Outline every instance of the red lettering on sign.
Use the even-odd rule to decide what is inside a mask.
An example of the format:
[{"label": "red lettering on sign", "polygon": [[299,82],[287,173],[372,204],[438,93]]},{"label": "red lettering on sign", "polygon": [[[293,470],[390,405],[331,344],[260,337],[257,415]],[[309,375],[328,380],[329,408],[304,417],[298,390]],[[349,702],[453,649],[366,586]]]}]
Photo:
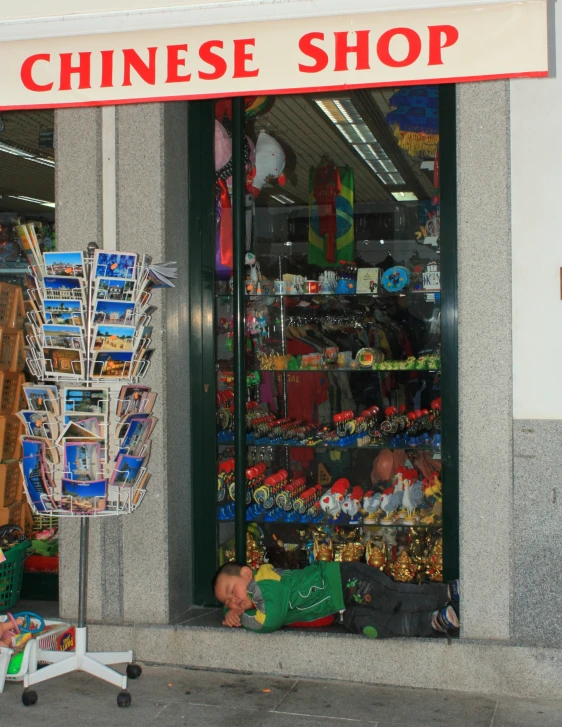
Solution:
[{"label": "red lettering on sign", "polygon": [[37,54],[26,58],[22,65],[20,73],[21,79],[23,84],[28,90],[36,92],[45,92],[51,90],[53,86],[53,82],[46,84],[39,84],[34,81],[32,74],[34,65],[39,61],[50,62],[51,57],[50,54]]},{"label": "red lettering on sign", "polygon": [[[429,34],[429,58],[428,65],[439,65],[443,63],[441,50],[455,44],[459,37],[459,33],[456,27],[449,25],[438,25],[436,26],[428,26]],[[442,36],[444,36],[444,43],[441,42]]]},{"label": "red lettering on sign", "polygon": [[113,87],[113,62],[114,50],[104,50],[100,52],[102,63],[101,83],[100,88],[109,88]]},{"label": "red lettering on sign", "polygon": [[60,53],[60,90],[71,90],[72,86],[71,81],[72,74],[78,74],[79,78],[78,89],[87,89],[91,88],[91,82],[90,78],[91,68],[91,52],[78,52],[79,60],[77,67],[72,65],[72,53]]},{"label": "red lettering on sign", "polygon": [[210,40],[200,45],[199,54],[201,60],[214,68],[214,72],[199,71],[198,74],[199,78],[206,80],[215,80],[225,75],[227,70],[227,63],[221,56],[213,52],[213,48],[224,49],[224,42],[217,40]]},{"label": "red lettering on sign", "polygon": [[178,69],[181,67],[185,68],[186,58],[180,58],[178,54],[182,51],[186,53],[188,52],[188,44],[183,44],[181,45],[173,45],[167,46],[167,76],[166,83],[187,82],[191,80],[191,73],[180,75]]},{"label": "red lettering on sign", "polygon": [[328,55],[323,49],[313,44],[312,41],[317,40],[324,40],[325,36],[322,32],[311,32],[301,37],[299,41],[299,49],[302,53],[316,62],[312,65],[299,64],[299,71],[305,73],[317,73],[325,69],[328,64]]},{"label": "red lettering on sign", "polygon": [[[377,54],[381,62],[385,65],[392,67],[404,67],[412,64],[420,57],[422,46],[422,42],[420,36],[413,29],[402,27],[391,29],[382,34],[377,43]],[[399,35],[404,36],[408,42],[409,48],[406,57],[402,60],[396,60],[390,54],[390,43],[393,38]]]},{"label": "red lettering on sign", "polygon": [[134,49],[123,49],[124,71],[124,75],[123,86],[131,86],[131,69],[135,71],[144,82],[150,85],[154,85],[156,81],[156,57],[157,47],[148,47],[149,56],[149,60],[147,64]]},{"label": "red lettering on sign", "polygon": [[256,77],[259,73],[259,69],[255,69],[251,70],[246,68],[246,61],[253,61],[253,52],[247,52],[246,46],[255,46],[255,39],[251,38],[252,39],[234,39],[234,67],[233,78],[239,78]]},{"label": "red lettering on sign", "polygon": [[356,66],[356,70],[367,70],[370,68],[369,63],[369,30],[360,30],[356,32],[357,44],[352,46],[347,43],[348,31],[334,33],[335,39],[335,71],[348,71],[347,57],[351,53],[355,53],[357,58]]}]

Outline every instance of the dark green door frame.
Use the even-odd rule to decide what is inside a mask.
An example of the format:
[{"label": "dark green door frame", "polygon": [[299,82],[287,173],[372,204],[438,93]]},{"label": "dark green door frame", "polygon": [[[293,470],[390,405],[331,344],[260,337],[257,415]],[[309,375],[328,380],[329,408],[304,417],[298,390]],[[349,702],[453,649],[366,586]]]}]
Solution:
[{"label": "dark green door frame", "polygon": [[[217,566],[216,471],[216,411],[215,335],[214,314],[215,307],[214,134],[214,100],[188,102],[188,170],[189,268],[191,419],[191,468],[193,540],[192,547],[194,581],[193,600],[196,605],[215,604],[209,581]],[[443,370],[441,378],[443,437],[442,461],[443,471],[443,503],[444,577],[448,580],[458,576],[459,554],[458,411],[457,284],[456,137],[455,85],[441,85],[440,90],[441,235],[441,341]],[[236,531],[237,551],[244,553],[245,521],[243,492],[245,463],[241,461],[238,468],[242,482],[236,493],[237,508]],[[237,122],[238,142],[233,144],[237,158],[241,156],[244,129]],[[237,194],[239,220],[244,217],[243,194]],[[235,331],[242,354],[244,350],[243,329]],[[239,402],[243,395],[243,377],[238,377],[240,382]],[[243,312],[243,299],[238,305]]]}]

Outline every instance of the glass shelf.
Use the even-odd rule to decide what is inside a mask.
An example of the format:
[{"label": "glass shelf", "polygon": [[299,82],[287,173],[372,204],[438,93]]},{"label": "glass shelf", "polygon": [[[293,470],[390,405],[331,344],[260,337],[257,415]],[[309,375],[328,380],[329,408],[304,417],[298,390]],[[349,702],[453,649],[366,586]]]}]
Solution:
[{"label": "glass shelf", "polygon": [[[350,443],[340,444],[333,442],[301,443],[291,440],[287,441],[265,440],[256,440],[250,436],[246,436],[246,442],[247,446],[258,447],[294,447],[314,449],[331,449],[340,451],[351,449],[376,450],[380,451],[385,449],[398,450],[412,450],[433,452],[435,459],[441,459],[441,448],[430,444],[425,444],[417,445],[404,442],[391,443],[387,442],[379,444],[362,444],[362,445]],[[226,436],[221,436],[222,432],[217,438],[217,444],[220,446],[232,446],[234,442],[234,434]]]},{"label": "glass shelf", "polygon": [[[302,372],[326,372],[330,373],[346,372],[361,373],[394,372],[404,372],[408,373],[417,372],[438,373],[442,372],[440,368],[382,368],[384,367],[374,368],[359,367],[355,368],[346,368],[335,366],[324,366],[326,367],[306,368],[253,368],[251,372],[247,372],[248,375],[253,372],[259,373],[262,372],[275,372],[280,373],[287,372],[291,373]],[[232,369],[224,367],[218,366],[217,369],[220,373],[227,373],[232,372]]]},{"label": "glass shelf", "polygon": [[[304,298],[308,299],[317,298],[335,298],[339,299],[352,298],[360,298],[367,297],[384,299],[406,297],[410,295],[424,295],[439,296],[442,290],[416,290],[414,291],[406,291],[398,293],[392,293],[388,292],[382,293],[369,293],[371,292],[359,293],[285,293],[281,294],[268,292],[259,294],[250,294],[246,293],[245,297],[252,300],[258,300],[266,298]],[[232,293],[227,293],[215,292],[215,298],[232,298]],[[436,302],[440,299],[436,298]]]},{"label": "glass shelf", "polygon": [[[301,526],[319,525],[337,527],[371,527],[376,528],[381,527],[385,528],[432,529],[439,529],[444,526],[441,522],[426,524],[419,523],[415,524],[406,524],[399,522],[385,523],[365,520],[362,518],[352,520],[346,517],[340,518],[336,520],[324,516],[313,519],[302,518],[299,516],[293,519],[286,519],[282,517],[278,519],[272,518],[268,519],[266,512],[261,516],[249,515],[247,514],[246,521],[260,524],[267,523],[278,525]],[[218,517],[218,522],[234,522],[234,517]]]}]

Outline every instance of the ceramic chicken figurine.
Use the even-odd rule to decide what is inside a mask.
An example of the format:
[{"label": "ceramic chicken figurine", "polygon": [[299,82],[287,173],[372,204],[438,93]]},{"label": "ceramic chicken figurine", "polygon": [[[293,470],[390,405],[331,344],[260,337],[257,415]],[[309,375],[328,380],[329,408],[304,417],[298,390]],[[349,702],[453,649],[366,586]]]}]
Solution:
[{"label": "ceramic chicken figurine", "polygon": [[365,519],[366,522],[376,522],[378,519],[376,513],[380,510],[381,500],[381,493],[370,490],[365,495],[363,499],[363,508],[367,515]]},{"label": "ceramic chicken figurine", "polygon": [[400,478],[396,483],[396,485],[393,485],[384,490],[382,495],[380,508],[387,514],[380,522],[387,524],[394,522],[393,513],[401,507],[403,500],[402,480]]},{"label": "ceramic chicken figurine", "polygon": [[342,502],[341,508],[344,513],[351,518],[353,518],[361,511],[361,502],[364,493],[361,487],[355,486],[351,491],[351,493],[346,496]]},{"label": "ceramic chicken figurine", "polygon": [[419,480],[417,470],[413,469],[409,469],[404,472],[403,482],[404,486],[404,493],[402,507],[406,512],[406,516],[403,521],[403,525],[415,525],[418,519],[414,512],[423,504],[424,500],[423,486],[421,480]]},{"label": "ceramic chicken figurine", "polygon": [[442,498],[441,485],[441,481],[437,472],[433,472],[428,482],[424,483],[423,488],[425,498],[429,505],[433,506],[437,502],[441,502]]},{"label": "ceramic chicken figurine", "polygon": [[344,478],[340,478],[334,483],[330,489],[326,491],[320,499],[320,505],[323,511],[333,518],[336,519],[341,512],[342,502],[349,488],[350,484],[348,480]]}]

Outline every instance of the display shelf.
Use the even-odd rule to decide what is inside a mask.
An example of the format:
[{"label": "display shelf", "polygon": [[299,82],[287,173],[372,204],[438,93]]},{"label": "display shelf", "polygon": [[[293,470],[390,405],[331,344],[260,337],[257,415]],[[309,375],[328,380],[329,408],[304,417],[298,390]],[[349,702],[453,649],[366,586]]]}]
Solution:
[{"label": "display shelf", "polygon": [[[322,367],[290,368],[254,368],[253,371],[258,373],[263,372],[275,372],[280,373],[287,372],[300,373],[304,372],[355,373],[374,373],[381,372],[386,373],[393,372],[399,372],[410,373],[415,372],[440,373],[442,368],[422,368],[414,367],[410,368],[400,367],[386,367],[380,364],[377,368],[356,366],[355,368],[344,367],[340,367],[336,365],[327,365]],[[220,373],[228,373],[232,372],[232,368],[217,365],[217,371]]]},{"label": "display shelf", "polygon": [[[413,523],[407,524],[400,522],[396,522],[388,523],[364,520],[363,518],[353,519],[345,518],[334,520],[323,516],[316,518],[297,517],[293,518],[273,517],[268,518],[266,512],[261,516],[250,515],[246,517],[247,523],[285,525],[292,525],[296,526],[303,525],[319,525],[337,528],[344,527],[354,528],[358,526],[372,528],[398,529],[396,528],[409,529],[423,529],[434,530],[442,528],[442,522],[429,524],[423,523]],[[234,516],[224,517],[217,516],[218,522],[234,522]]]},{"label": "display shelf", "polygon": [[[401,442],[387,442],[379,444],[365,444],[349,443],[339,444],[336,442],[321,442],[309,443],[297,442],[294,440],[257,440],[247,435],[246,442],[247,446],[258,447],[293,447],[316,449],[335,449],[339,451],[350,449],[361,449],[379,451],[386,449],[426,451],[441,455],[441,448],[432,444],[426,444],[418,445]],[[234,442],[234,434],[227,436],[217,436],[217,444],[220,446],[232,446]]]},{"label": "display shelf", "polygon": [[[368,292],[362,293],[286,293],[263,292],[260,294],[250,294],[246,293],[246,299],[259,301],[265,298],[303,298],[310,299],[314,298],[331,299],[362,298],[367,297],[377,299],[405,298],[411,295],[418,296],[422,295],[431,296],[426,302],[439,302],[439,297],[434,297],[440,295],[441,290],[418,290],[414,291],[405,291],[397,293],[372,293]],[[232,299],[232,293],[215,292],[216,299]]]}]

